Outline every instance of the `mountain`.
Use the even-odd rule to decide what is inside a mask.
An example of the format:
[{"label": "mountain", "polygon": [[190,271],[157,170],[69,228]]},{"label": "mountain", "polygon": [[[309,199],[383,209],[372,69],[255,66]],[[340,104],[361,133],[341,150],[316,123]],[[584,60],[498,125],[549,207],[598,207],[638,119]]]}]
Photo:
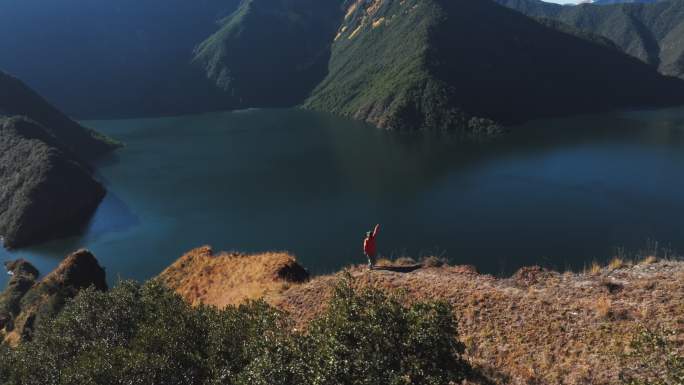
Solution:
[{"label": "mountain", "polygon": [[0,67],[22,79],[68,115],[83,118],[101,118],[175,114],[224,108],[222,93],[191,63],[195,46],[216,30],[216,22],[237,8],[239,0],[126,0],[108,1],[74,0],[0,0],[0,52]]},{"label": "mountain", "polygon": [[605,6],[584,5],[573,7],[566,7],[535,0],[495,0],[499,3],[533,17],[553,19],[582,30],[601,35],[613,41],[627,53],[657,68],[662,74],[684,78],[684,0],[659,1],[646,3],[605,5]]},{"label": "mountain", "polygon": [[26,116],[43,127],[52,139],[63,149],[85,161],[94,159],[112,150],[118,146],[116,143],[92,130],[84,127],[75,122],[51,105],[43,98],[17,78],[0,71],[0,116]]},{"label": "mountain", "polygon": [[595,0],[590,4],[603,5],[615,4],[624,3],[654,3],[660,1],[665,1],[663,0]]},{"label": "mountain", "polygon": [[[616,46],[652,65],[658,65],[664,74],[678,75],[684,48],[675,26],[684,21],[678,7],[684,0],[643,4],[564,7],[533,0],[498,0],[543,20],[532,20],[486,0],[243,0],[203,0],[191,3],[183,0],[95,2],[87,0],[54,0],[47,4],[38,0],[4,0],[7,11],[0,14],[0,49],[14,54],[0,57],[0,63],[37,86],[39,91],[72,115],[106,117],[174,114],[253,107],[303,106],[360,119],[389,129],[462,129],[469,133],[498,133],[500,123],[514,123],[528,119],[635,106],[651,106],[682,103],[681,83],[657,75],[653,70],[615,50]],[[608,19],[595,28],[585,28],[584,22],[570,22],[558,15],[583,14],[585,9],[597,10]],[[652,28],[639,28],[638,15],[654,20]],[[594,17],[581,17],[589,25]]]},{"label": "mountain", "polygon": [[232,105],[240,108],[259,106],[291,106],[300,103],[326,74],[330,51],[330,46],[342,15],[341,0],[245,0],[233,14],[221,21],[220,29],[198,46],[194,62],[206,71],[208,77],[230,96]]},{"label": "mountain", "polygon": [[652,68],[620,52],[600,39],[588,39],[580,30],[568,35],[568,25],[559,30],[547,22],[538,22],[490,1],[474,0],[359,0],[350,4],[333,45],[328,74],[304,104],[308,108],[327,111],[364,120],[381,127],[396,129],[434,128],[439,129],[458,128],[477,133],[492,131],[495,122],[510,123],[541,117],[637,106],[684,102],[683,82],[659,76]]},{"label": "mountain", "polygon": [[91,130],[81,126],[61,113],[16,78],[0,72],[0,238],[5,247],[21,247],[67,234],[83,225],[94,211],[106,193],[104,187],[94,179],[88,162],[115,149],[119,144]]}]

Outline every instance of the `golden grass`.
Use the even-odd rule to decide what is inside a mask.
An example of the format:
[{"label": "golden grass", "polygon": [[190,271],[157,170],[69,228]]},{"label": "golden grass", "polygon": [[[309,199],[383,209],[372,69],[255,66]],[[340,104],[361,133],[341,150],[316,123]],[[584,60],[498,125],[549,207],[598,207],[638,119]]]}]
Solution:
[{"label": "golden grass", "polygon": [[375,265],[378,266],[392,266],[393,264],[393,263],[390,259],[386,258],[380,258],[376,261]]},{"label": "golden grass", "polygon": [[158,279],[167,286],[177,292],[191,304],[197,304],[201,303],[221,308],[231,305],[237,305],[249,300],[264,298],[267,300],[289,288],[293,284],[278,276],[278,272],[285,267],[296,264],[295,257],[286,253],[277,253],[273,252],[250,255],[234,253],[223,253],[215,256],[210,247],[206,246],[191,251],[182,257],[159,275]]},{"label": "golden grass", "polygon": [[[466,356],[472,364],[486,372],[495,384],[561,384],[570,385],[591,384],[618,385],[621,360],[619,353],[625,351],[632,336],[642,324],[652,329],[664,328],[678,331],[678,339],[684,339],[684,262],[660,261],[648,265],[638,264],[631,266],[621,260],[612,262],[607,270],[592,266],[588,273],[560,273],[527,267],[511,278],[498,278],[477,273],[474,268],[466,266],[447,266],[425,268],[406,273],[389,270],[369,270],[363,265],[347,268],[355,287],[373,286],[392,293],[401,292],[407,303],[422,300],[443,300],[452,304],[459,323],[459,338],[467,345]],[[190,301],[222,306],[264,296],[268,302],[292,315],[299,328],[305,328],[308,322],[324,310],[333,288],[342,273],[315,277],[308,282],[290,284],[274,279],[274,271],[282,264],[294,263],[292,256],[282,253],[268,253],[251,256],[224,254],[214,257],[209,249],[202,248],[189,253],[159,276]]]},{"label": "golden grass", "polygon": [[[620,289],[612,293],[607,289],[605,277],[591,274],[561,273],[530,269],[516,278],[499,278],[478,274],[472,268],[448,266],[422,269],[405,274],[388,271],[368,271],[361,267],[350,269],[354,284],[360,287],[371,285],[392,292],[403,290],[408,301],[431,299],[445,300],[452,304],[459,321],[460,339],[466,344],[468,360],[491,374],[495,384],[568,384],[619,384],[620,358],[618,353],[624,351],[640,323],[655,327],[680,328],[680,338],[684,335],[684,263],[656,264],[653,271],[639,265],[606,273],[609,280],[621,283]],[[275,305],[296,315],[301,327],[325,309],[325,301],[337,279],[333,276],[322,276],[286,291]]]},{"label": "golden grass", "polygon": [[601,273],[602,269],[602,267],[598,262],[594,261],[591,265],[588,271],[585,271],[586,274],[596,275]]},{"label": "golden grass", "polygon": [[595,308],[597,315],[600,319],[609,319],[612,314],[612,302],[608,296],[604,295],[597,299],[595,304]]},{"label": "golden grass", "polygon": [[648,256],[644,259],[639,263],[645,265],[650,265],[655,263],[658,262],[658,258],[654,256]]},{"label": "golden grass", "polygon": [[609,262],[608,267],[611,270],[615,270],[620,269],[627,266],[626,262],[621,258],[619,257],[615,257]]}]

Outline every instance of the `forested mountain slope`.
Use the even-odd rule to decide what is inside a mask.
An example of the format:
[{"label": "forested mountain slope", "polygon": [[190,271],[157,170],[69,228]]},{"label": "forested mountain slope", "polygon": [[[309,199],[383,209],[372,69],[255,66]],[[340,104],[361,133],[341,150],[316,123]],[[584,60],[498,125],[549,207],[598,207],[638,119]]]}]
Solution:
[{"label": "forested mountain slope", "polygon": [[225,107],[221,94],[191,62],[194,48],[216,29],[216,22],[234,10],[240,0],[118,0],[114,1],[72,0],[0,0],[0,67],[22,79],[52,103],[69,115],[80,118],[104,118],[127,116],[177,114]]},{"label": "forested mountain slope", "polygon": [[624,54],[600,39],[590,39],[591,35],[579,32],[566,33],[570,27],[554,28],[552,23],[536,21],[489,1],[475,0],[376,0],[371,2],[357,1],[350,5],[334,42],[328,75],[306,102],[305,106],[362,119],[382,127],[396,129],[431,128],[489,132],[491,127],[490,121],[474,118],[486,118],[505,124],[538,117],[682,101],[682,82],[662,77],[646,65]]},{"label": "forested mountain slope", "polygon": [[547,3],[539,0],[495,0],[501,4],[517,10],[530,16],[554,19],[583,30],[601,35],[612,40],[627,53],[658,68],[661,73],[672,76],[684,77],[684,0],[671,0],[654,2],[649,4],[619,4],[602,6],[586,5],[570,7]]},{"label": "forested mountain slope", "polygon": [[85,223],[105,195],[104,187],[92,178],[88,162],[116,148],[118,144],[103,136],[81,126],[64,115],[17,79],[0,72],[0,237],[6,247],[20,247],[70,233]]},{"label": "forested mountain slope", "polygon": [[194,60],[220,88],[228,93],[232,103],[242,107],[265,106],[291,106],[300,103],[326,74],[331,43],[342,16],[342,0],[247,0],[242,2],[237,11],[222,21],[220,29],[199,46]]}]

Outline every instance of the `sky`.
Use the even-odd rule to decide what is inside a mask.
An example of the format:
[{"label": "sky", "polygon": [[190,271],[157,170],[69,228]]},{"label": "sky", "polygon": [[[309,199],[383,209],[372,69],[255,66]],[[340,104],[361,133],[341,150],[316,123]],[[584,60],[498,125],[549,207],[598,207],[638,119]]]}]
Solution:
[{"label": "sky", "polygon": [[544,1],[556,3],[563,4],[574,4],[580,2],[577,0],[544,0]]}]

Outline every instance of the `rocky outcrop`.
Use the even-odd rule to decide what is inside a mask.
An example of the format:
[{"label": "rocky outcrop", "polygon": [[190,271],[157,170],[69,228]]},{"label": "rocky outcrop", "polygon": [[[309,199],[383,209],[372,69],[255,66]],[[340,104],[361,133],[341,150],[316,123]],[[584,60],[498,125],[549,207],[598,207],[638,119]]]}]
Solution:
[{"label": "rocky outcrop", "polygon": [[261,298],[270,299],[278,296],[293,284],[305,282],[310,276],[291,254],[274,252],[250,255],[237,253],[222,253],[215,255],[211,247],[206,246],[188,252],[160,274],[158,278],[163,284],[177,292],[189,302],[195,304],[201,303],[216,306],[221,308]]},{"label": "rocky outcrop", "polygon": [[0,296],[0,328],[5,341],[10,344],[15,345],[21,341],[30,339],[35,329],[43,320],[56,314],[60,311],[68,299],[75,297],[80,291],[89,287],[93,287],[97,290],[106,291],[107,287],[105,271],[99,264],[93,254],[86,250],[79,250],[65,258],[57,268],[41,280],[37,281],[38,271],[27,262],[22,260],[6,263],[6,267],[12,276],[8,286]]},{"label": "rocky outcrop", "polygon": [[17,79],[0,72],[0,238],[5,247],[12,248],[26,246],[77,231],[89,218],[106,193],[103,186],[93,179],[88,162],[116,148],[119,144],[78,124],[57,110]]},{"label": "rocky outcrop", "polygon": [[22,297],[31,289],[39,275],[38,270],[25,260],[17,260],[12,262],[6,262],[5,266],[8,272],[12,277],[9,282],[7,287],[0,295],[0,329],[8,328],[13,329],[12,321],[20,312],[20,302]]},{"label": "rocky outcrop", "polygon": [[0,233],[5,247],[12,248],[20,247],[68,234],[80,228],[90,217],[105,195],[105,190],[101,184],[94,180],[87,166],[80,162],[67,150],[62,149],[57,143],[57,139],[38,123],[23,117],[0,119]]}]

